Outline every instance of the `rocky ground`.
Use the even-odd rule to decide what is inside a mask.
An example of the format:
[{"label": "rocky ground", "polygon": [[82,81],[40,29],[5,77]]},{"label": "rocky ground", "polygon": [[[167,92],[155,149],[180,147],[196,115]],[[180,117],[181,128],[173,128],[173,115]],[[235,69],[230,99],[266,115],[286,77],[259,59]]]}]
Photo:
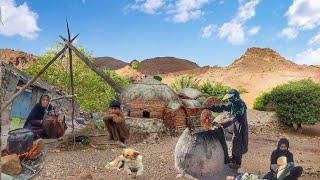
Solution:
[{"label": "rocky ground", "polygon": [[[320,126],[312,127],[304,127],[304,133],[298,134],[292,130],[287,130],[276,122],[274,113],[269,113],[250,110],[248,116],[250,126],[249,145],[249,152],[244,155],[243,164],[240,171],[253,173],[262,176],[268,171],[270,154],[276,146],[277,140],[281,137],[287,137],[290,141],[290,150],[293,152],[296,165],[301,165],[305,170],[301,179],[310,180],[320,179]],[[121,153],[122,149],[114,145],[107,145],[96,148],[89,146],[82,147],[76,146],[74,151],[58,148],[50,149],[43,169],[36,179],[72,179],[72,177],[81,174],[91,174],[94,179],[104,179],[108,180],[117,179],[132,179],[120,171],[108,170],[103,167]],[[175,179],[177,174],[174,168],[174,164],[173,153],[178,137],[161,137],[158,142],[132,144],[131,147],[141,152],[145,169],[144,175],[136,179]],[[101,142],[108,137],[104,136],[97,140]]]}]

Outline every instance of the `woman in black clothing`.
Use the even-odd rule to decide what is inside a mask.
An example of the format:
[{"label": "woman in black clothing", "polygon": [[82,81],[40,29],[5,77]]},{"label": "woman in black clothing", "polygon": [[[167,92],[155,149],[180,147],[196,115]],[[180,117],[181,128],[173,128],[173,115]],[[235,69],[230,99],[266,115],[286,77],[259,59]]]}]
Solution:
[{"label": "woman in black clothing", "polygon": [[227,99],[231,102],[228,104],[222,104],[216,105],[214,104],[209,106],[208,109],[214,112],[221,112],[226,111],[230,112],[233,117],[233,118],[221,123],[217,123],[217,127],[227,128],[233,124],[234,125],[232,145],[232,158],[231,156],[229,167],[233,169],[237,169],[241,167],[242,159],[242,155],[246,153],[248,150],[248,131],[247,112],[247,108],[246,104],[242,101],[240,97],[240,93],[236,90],[234,89],[230,89],[223,99]]},{"label": "woman in black clothing", "polygon": [[33,108],[28,116],[26,121],[24,125],[24,128],[27,128],[33,131],[35,138],[45,138],[46,136],[46,134],[43,128],[43,127],[42,123],[45,115],[50,112],[54,110],[53,106],[50,103],[49,105],[50,99],[51,98],[47,95],[42,95],[39,102]]},{"label": "woman in black clothing", "polygon": [[[289,141],[285,138],[281,138],[278,143],[277,149],[272,152],[271,159],[270,172],[266,175],[265,175],[264,179],[271,180],[281,179],[286,180],[294,180],[298,179],[301,175],[304,169],[300,166],[294,167],[294,165],[293,154],[288,150],[289,148]],[[286,160],[286,164],[285,168],[287,172],[286,173],[281,175],[280,172],[279,162],[281,158],[285,158]]]}]

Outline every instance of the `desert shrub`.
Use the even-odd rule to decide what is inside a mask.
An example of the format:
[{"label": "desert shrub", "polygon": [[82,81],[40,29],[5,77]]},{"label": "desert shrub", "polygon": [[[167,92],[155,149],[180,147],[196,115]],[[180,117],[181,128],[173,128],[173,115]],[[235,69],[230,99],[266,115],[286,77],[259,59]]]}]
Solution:
[{"label": "desert shrub", "polygon": [[155,79],[159,81],[162,81],[162,77],[160,76],[154,76],[154,80]]},{"label": "desert shrub", "polygon": [[282,85],[273,88],[271,92],[263,94],[257,98],[255,104],[254,108],[256,109],[269,110],[275,110],[280,121],[286,124],[296,124],[300,125],[302,124],[313,125],[320,121],[320,84],[315,83],[311,80],[301,80],[297,81],[292,81]]},{"label": "desert shrub", "polygon": [[266,103],[267,105],[266,100],[268,95],[269,97],[270,93],[271,92],[264,92],[258,96],[255,100],[254,105],[253,103],[253,108],[257,110],[264,111],[269,111],[272,109],[268,108],[267,109]]},{"label": "desert shrub", "polygon": [[132,60],[130,63],[130,65],[133,69],[137,70],[139,68],[140,64],[140,62],[139,61],[135,59],[136,60]]},{"label": "desert shrub", "polygon": [[231,87],[225,86],[220,82],[214,83],[214,84],[207,80],[205,83],[204,83],[199,87],[200,91],[216,99],[221,101],[226,93],[227,93],[227,91],[231,89]]},{"label": "desert shrub", "polygon": [[[77,95],[77,99],[82,109],[90,111],[102,111],[106,109],[109,101],[116,98],[116,94],[114,90],[99,76],[94,72],[87,66],[73,53],[74,80],[75,88],[75,94]],[[58,60],[49,67],[41,77],[41,79],[57,87],[58,88],[67,92],[70,92],[69,84],[68,61],[68,53],[66,53],[66,57],[62,59]],[[60,48],[53,48],[43,55],[38,57],[36,61],[30,66],[24,70],[27,74],[33,75],[37,74],[41,68],[45,66],[53,57]],[[105,70],[106,73],[110,75],[115,82],[122,87],[124,87],[129,84],[129,79],[122,77],[118,75],[113,71],[109,70]],[[84,48],[78,48],[85,56],[91,59],[90,53],[85,52]]]},{"label": "desert shrub", "polygon": [[178,90],[184,88],[194,88],[198,89],[199,87],[200,81],[201,80],[197,78],[193,75],[181,75],[183,76],[178,76],[178,77],[174,79],[173,83],[170,85],[174,90]]}]

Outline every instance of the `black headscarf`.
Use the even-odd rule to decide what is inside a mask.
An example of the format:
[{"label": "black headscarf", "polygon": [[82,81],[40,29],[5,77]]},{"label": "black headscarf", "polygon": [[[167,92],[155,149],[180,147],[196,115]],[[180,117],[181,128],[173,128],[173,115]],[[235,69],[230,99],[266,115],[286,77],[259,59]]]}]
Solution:
[{"label": "black headscarf", "polygon": [[288,150],[281,150],[280,148],[281,144],[285,144],[287,147],[288,148],[289,148],[289,141],[285,138],[281,138],[278,142],[277,149],[273,151],[272,155],[271,156],[271,164],[277,164],[277,159],[282,156],[288,157],[287,158],[287,162],[293,162],[293,154],[287,149]]},{"label": "black headscarf", "polygon": [[286,138],[282,138],[278,141],[277,150],[281,150],[280,149],[281,144],[285,144],[288,150],[289,146],[289,142]]},{"label": "black headscarf", "polygon": [[109,104],[109,108],[120,108],[121,104],[118,100],[112,100]]},{"label": "black headscarf", "polygon": [[46,98],[47,99],[48,99],[50,103],[50,96],[47,94],[45,94],[41,96],[39,100],[39,103],[41,103],[42,99]]}]

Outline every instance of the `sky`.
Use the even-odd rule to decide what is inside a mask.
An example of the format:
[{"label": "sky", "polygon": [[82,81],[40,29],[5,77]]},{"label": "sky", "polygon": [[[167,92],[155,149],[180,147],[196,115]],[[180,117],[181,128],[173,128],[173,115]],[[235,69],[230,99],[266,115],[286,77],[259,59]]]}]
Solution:
[{"label": "sky", "polygon": [[246,49],[251,47],[272,48],[288,59],[300,64],[320,64],[320,0],[103,0],[61,0],[57,1],[47,0],[0,0],[0,48],[9,48],[23,51],[37,55],[42,55],[59,40],[59,35],[66,36],[66,17],[69,22],[72,35],[80,33],[75,43],[84,47],[86,51],[91,52],[94,57],[109,56],[129,62],[134,59],[140,60],[162,56],[171,56],[191,60],[202,66],[211,65],[226,66],[245,53]]}]

